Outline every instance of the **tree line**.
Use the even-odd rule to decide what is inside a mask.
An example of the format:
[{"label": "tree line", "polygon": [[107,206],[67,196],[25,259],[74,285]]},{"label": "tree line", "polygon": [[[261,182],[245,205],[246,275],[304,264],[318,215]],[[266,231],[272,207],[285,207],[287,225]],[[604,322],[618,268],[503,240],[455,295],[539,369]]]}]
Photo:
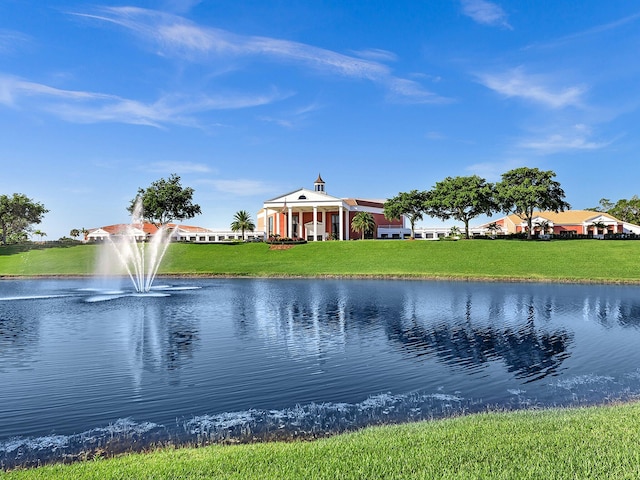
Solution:
[{"label": "tree line", "polygon": [[384,216],[389,219],[398,219],[404,215],[409,221],[411,228],[411,236],[414,236],[415,223],[426,215],[445,220],[454,219],[464,223],[465,237],[470,238],[469,221],[481,215],[491,215],[499,212],[518,215],[528,223],[527,237],[531,239],[533,213],[538,210],[560,212],[571,207],[565,200],[565,194],[559,182],[554,179],[556,175],[552,170],[544,171],[536,168],[520,167],[504,173],[500,182],[491,183],[476,175],[469,176],[449,177],[437,183],[431,190],[425,191],[413,190],[409,192],[401,192],[384,204]]},{"label": "tree line", "polygon": [[[533,213],[538,210],[559,212],[570,208],[559,182],[555,180],[556,172],[540,170],[536,168],[520,167],[504,173],[500,182],[491,183],[476,175],[469,176],[447,177],[434,185],[432,190],[401,192],[384,203],[384,214],[387,219],[399,219],[404,215],[411,225],[411,236],[414,237],[415,223],[426,215],[445,220],[454,219],[463,223],[465,238],[470,236],[469,221],[481,215],[490,215],[500,212],[518,215],[528,223],[527,236],[531,239]],[[181,186],[179,175],[172,174],[168,180],[162,179],[152,183],[147,189],[140,188],[136,197],[126,209],[132,214],[139,199],[143,203],[143,219],[160,226],[175,220],[185,220],[201,213],[200,206],[192,202],[194,189]],[[20,193],[10,195],[0,195],[0,244],[24,242],[30,233],[44,237],[46,233],[33,229],[34,225],[41,223],[44,216],[48,211],[43,204]],[[599,206],[587,209],[609,214],[625,222],[640,224],[640,198],[635,194],[631,199],[622,199],[614,203],[604,197],[600,201]],[[235,214],[231,227],[233,231],[252,231],[256,227],[247,211],[242,210]],[[373,217],[361,211],[352,221],[352,228],[362,234],[375,228]],[[84,229],[72,229],[70,235],[75,238],[88,232]]]}]

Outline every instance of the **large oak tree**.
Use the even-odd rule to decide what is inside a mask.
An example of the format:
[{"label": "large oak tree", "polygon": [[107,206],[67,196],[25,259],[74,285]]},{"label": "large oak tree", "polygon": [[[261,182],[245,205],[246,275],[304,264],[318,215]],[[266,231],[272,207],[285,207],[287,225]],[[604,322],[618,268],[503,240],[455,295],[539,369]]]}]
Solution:
[{"label": "large oak tree", "polygon": [[460,177],[448,177],[441,181],[436,183],[433,189],[427,193],[427,198],[425,205],[427,214],[445,220],[452,218],[464,223],[465,231],[465,237],[469,239],[469,221],[481,215],[490,215],[497,210],[494,198],[494,190],[493,185],[477,175]]},{"label": "large oak tree", "polygon": [[398,220],[404,216],[409,220],[411,227],[411,237],[414,238],[414,234],[415,222],[423,218],[425,211],[425,203],[427,199],[427,193],[423,191],[413,190],[409,192],[401,192],[394,197],[386,201],[383,208],[385,218],[392,220]]},{"label": "large oak tree", "polygon": [[200,206],[192,202],[194,190],[188,187],[182,187],[179,176],[173,173],[167,181],[163,178],[154,182],[147,189],[139,188],[137,197],[132,200],[130,206],[126,209],[131,213],[135,213],[137,202],[141,201],[143,219],[160,227],[176,220],[180,221],[191,218],[201,213]]},{"label": "large oak tree", "polygon": [[11,196],[5,195],[0,195],[0,226],[1,242],[4,246],[9,242],[16,242],[27,238],[27,234],[32,230],[32,225],[41,223],[43,217],[48,211],[43,204],[34,201],[25,195],[19,193],[15,193]]},{"label": "large oak tree", "polygon": [[528,227],[527,238],[532,239],[532,221],[534,210],[559,212],[570,208],[569,204],[564,201],[565,194],[558,182],[554,180],[555,172],[551,171],[543,171],[536,168],[521,167],[508,171],[502,175],[502,181],[495,184],[496,196],[500,210],[518,215],[526,221]]}]

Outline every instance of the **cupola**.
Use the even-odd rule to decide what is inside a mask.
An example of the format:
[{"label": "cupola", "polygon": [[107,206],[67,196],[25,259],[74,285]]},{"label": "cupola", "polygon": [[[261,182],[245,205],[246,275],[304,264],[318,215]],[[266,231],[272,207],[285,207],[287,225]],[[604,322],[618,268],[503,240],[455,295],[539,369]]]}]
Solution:
[{"label": "cupola", "polygon": [[326,194],[325,189],[325,183],[320,174],[319,174],[317,178],[314,183],[314,189],[317,193],[318,192]]}]

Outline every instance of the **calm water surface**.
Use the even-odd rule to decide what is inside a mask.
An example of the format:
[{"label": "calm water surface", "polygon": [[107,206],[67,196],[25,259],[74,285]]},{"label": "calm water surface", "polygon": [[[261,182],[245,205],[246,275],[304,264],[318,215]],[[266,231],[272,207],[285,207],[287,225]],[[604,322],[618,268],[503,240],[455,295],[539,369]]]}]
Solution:
[{"label": "calm water surface", "polygon": [[87,280],[12,280],[0,282],[0,465],[7,466],[67,458],[99,448],[126,449],[156,442],[204,442],[257,437],[315,436],[377,423],[409,421],[494,408],[514,408],[586,404],[636,397],[640,392],[640,288],[631,286],[598,286],[362,280],[162,279],[152,295],[134,296],[124,285],[106,285]]}]

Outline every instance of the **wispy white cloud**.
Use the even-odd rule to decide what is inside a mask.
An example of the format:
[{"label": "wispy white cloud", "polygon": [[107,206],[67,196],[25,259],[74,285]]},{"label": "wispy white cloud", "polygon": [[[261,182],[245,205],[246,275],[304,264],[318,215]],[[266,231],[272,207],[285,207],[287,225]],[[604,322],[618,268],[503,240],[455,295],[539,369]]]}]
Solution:
[{"label": "wispy white cloud", "polygon": [[521,98],[556,109],[572,106],[582,106],[583,97],[587,90],[585,86],[581,85],[558,88],[552,78],[542,75],[526,74],[523,68],[519,67],[505,72],[492,74],[482,74],[478,75],[479,82],[489,88],[504,96]]},{"label": "wispy white cloud", "polygon": [[212,56],[223,58],[255,57],[268,59],[312,69],[324,74],[366,80],[391,88],[395,96],[399,95],[408,100],[413,98],[417,103],[436,102],[441,100],[439,96],[415,85],[411,88],[398,88],[397,85],[412,81],[395,76],[389,67],[380,61],[390,61],[396,57],[390,52],[372,49],[358,52],[358,56],[344,54],[298,42],[267,37],[239,35],[222,29],[200,26],[182,17],[161,12],[133,7],[104,7],[96,13],[74,13],[73,15],[95,19],[116,24],[129,30],[154,45],[159,55],[174,56],[196,62],[209,62]]},{"label": "wispy white cloud", "polygon": [[463,13],[471,18],[476,22],[480,24],[492,26],[497,26],[509,29],[513,29],[508,22],[507,16],[503,9],[495,3],[484,0],[461,0],[462,8]]},{"label": "wispy white cloud", "polygon": [[[146,103],[117,96],[99,93],[61,89],[0,74],[0,104],[17,108],[27,104],[32,108],[47,112],[71,122],[82,123],[114,122],[159,127],[170,124],[189,125],[194,126],[198,124],[197,119],[198,114],[210,111],[248,108],[268,104],[286,97],[275,90],[269,93],[253,95],[221,94],[216,96],[206,95],[166,95],[154,102]],[[29,103],[35,97],[37,101]]]},{"label": "wispy white cloud", "polygon": [[394,62],[398,60],[398,58],[396,54],[387,50],[370,48],[372,49],[358,50],[359,51],[352,50],[351,53],[358,57],[378,62]]},{"label": "wispy white cloud", "polygon": [[273,191],[273,187],[261,180],[245,179],[207,179],[198,181],[199,184],[211,185],[216,190],[222,193],[231,194],[237,196],[246,196],[263,195]]},{"label": "wispy white cloud", "polygon": [[443,140],[447,138],[447,136],[440,132],[436,131],[430,131],[425,134],[425,135],[427,139],[436,141],[439,140]]},{"label": "wispy white cloud", "polygon": [[588,29],[558,38],[549,42],[541,43],[534,43],[526,48],[546,48],[553,47],[582,38],[590,37],[614,30],[626,25],[640,20],[640,12],[604,24],[600,24]]},{"label": "wispy white cloud", "polygon": [[592,138],[592,130],[587,126],[582,124],[578,124],[565,131],[551,133],[536,139],[528,139],[520,142],[518,146],[525,149],[534,151],[541,154],[550,154],[562,152],[594,150],[603,149],[612,143],[612,141],[594,141]]},{"label": "wispy white cloud", "polygon": [[417,82],[412,80],[394,77],[389,79],[387,83],[389,91],[388,98],[400,102],[405,102],[431,104],[451,103],[454,100],[437,95],[423,87]]},{"label": "wispy white cloud", "polygon": [[318,103],[312,103],[296,109],[292,111],[286,112],[276,116],[273,115],[269,116],[262,116],[258,118],[265,122],[276,124],[286,128],[293,129],[298,127],[305,122],[312,113],[322,108]]},{"label": "wispy white cloud", "polygon": [[0,29],[0,54],[7,54],[12,53],[18,50],[27,44],[31,42],[30,37],[19,32],[14,31],[5,29]]},{"label": "wispy white cloud", "polygon": [[523,161],[520,159],[507,159],[503,161],[491,162],[480,162],[467,166],[465,170],[470,174],[474,174],[486,179],[488,182],[496,182],[501,180],[503,174],[508,171],[523,165],[528,165],[532,162],[527,161]]}]

